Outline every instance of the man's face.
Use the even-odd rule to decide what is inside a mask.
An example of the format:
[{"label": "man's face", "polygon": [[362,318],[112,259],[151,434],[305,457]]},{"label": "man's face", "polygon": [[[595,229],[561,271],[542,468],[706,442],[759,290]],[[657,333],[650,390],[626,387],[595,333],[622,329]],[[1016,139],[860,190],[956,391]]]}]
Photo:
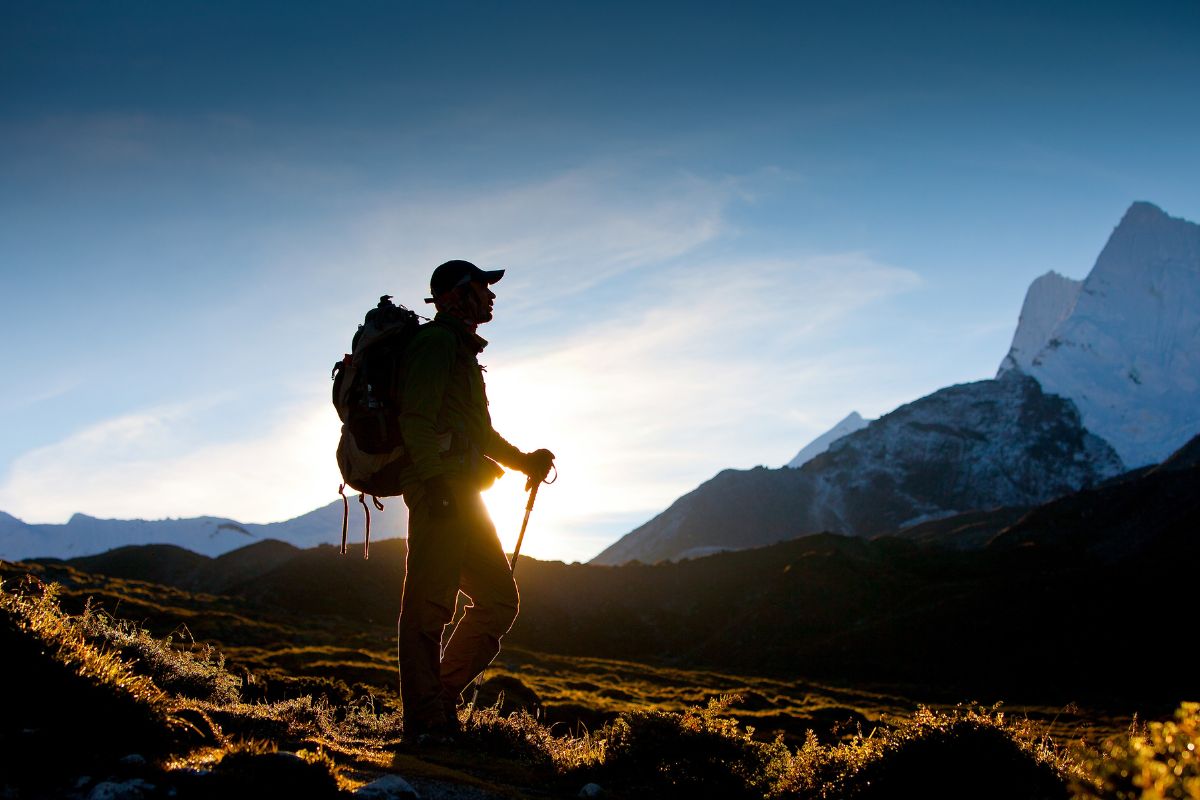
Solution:
[{"label": "man's face", "polygon": [[490,321],[493,317],[493,308],[496,295],[484,281],[471,281],[464,287],[463,304],[464,310],[467,310],[472,318],[470,321],[480,324]]}]

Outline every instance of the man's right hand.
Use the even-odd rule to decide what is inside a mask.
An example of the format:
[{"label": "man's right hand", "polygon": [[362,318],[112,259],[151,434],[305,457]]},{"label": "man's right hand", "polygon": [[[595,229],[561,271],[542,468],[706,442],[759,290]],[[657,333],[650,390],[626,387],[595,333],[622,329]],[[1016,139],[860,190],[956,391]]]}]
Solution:
[{"label": "man's right hand", "polygon": [[525,454],[525,463],[521,469],[529,478],[526,485],[527,492],[535,484],[543,482],[552,468],[555,457],[553,453],[547,449],[541,449]]},{"label": "man's right hand", "polygon": [[456,502],[452,489],[444,477],[438,476],[424,481],[424,487],[431,517],[435,519],[450,519],[456,514]]}]

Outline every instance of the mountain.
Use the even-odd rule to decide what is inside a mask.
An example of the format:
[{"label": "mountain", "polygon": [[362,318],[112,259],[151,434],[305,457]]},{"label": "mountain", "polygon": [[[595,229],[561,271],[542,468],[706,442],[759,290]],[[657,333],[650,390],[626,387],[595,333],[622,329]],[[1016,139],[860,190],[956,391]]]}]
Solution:
[{"label": "mountain", "polygon": [[1072,403],[1042,391],[1037,381],[1015,370],[995,379],[948,387],[897,409],[833,443],[828,450],[797,469],[726,470],[675,502],[668,509],[603,551],[590,563],[614,565],[634,560],[651,563],[679,557],[698,548],[752,548],[822,530],[862,536],[888,532],[970,510],[1009,506],[1033,506],[1122,472],[1122,463],[1110,446],[1084,429]]},{"label": "mountain", "polygon": [[[1035,280],[1028,290],[1012,343],[995,380],[942,389],[840,438],[833,429],[796,455],[794,475],[766,469],[722,472],[598,555],[593,563],[647,562],[760,545],[822,530],[857,535],[888,533],[969,510],[1022,509],[1097,483],[1133,468],[1161,461],[1200,431],[1200,225],[1170,217],[1152,204],[1134,203],[1114,230],[1088,277],[1079,282],[1051,272]],[[994,515],[974,527],[977,544],[1007,515]],[[941,537],[946,531],[939,525],[912,533],[917,537]],[[821,444],[829,450],[805,460]]]},{"label": "mountain", "polygon": [[[99,519],[82,514],[74,514],[66,524],[29,524],[0,511],[0,559],[13,560],[44,557],[70,558],[101,553],[127,545],[159,544],[176,546],[206,556],[218,556],[256,542],[273,539],[304,549],[324,543],[340,544],[344,504],[339,501],[283,522],[259,524],[214,517],[155,520],[129,520]],[[371,535],[373,540],[403,536],[407,528],[407,510],[401,498],[391,498],[383,512],[371,509]],[[357,500],[352,500],[349,507],[348,540],[359,544],[363,538],[364,518]]]},{"label": "mountain", "polygon": [[849,434],[866,427],[869,423],[856,411],[852,411],[849,415],[837,423],[834,427],[817,437],[807,445],[800,450],[797,454],[786,466],[790,468],[798,468],[827,450],[831,444]]},{"label": "mountain", "polygon": [[304,551],[292,545],[272,539],[267,539],[212,558],[175,545],[129,545],[95,555],[73,558],[66,562],[75,568],[116,578],[146,581],[178,587],[188,591],[215,594],[225,593],[238,586],[253,582],[296,557]]},{"label": "mountain", "polygon": [[1108,441],[1130,468],[1159,462],[1200,431],[1200,225],[1172,217],[1150,203],[1134,202],[1113,232],[1089,275],[1080,283],[1050,273],[1039,278],[1029,287],[1011,349],[1000,366],[1000,375],[1016,369],[1037,379],[1046,391],[1071,399],[1079,409],[1085,427]]}]

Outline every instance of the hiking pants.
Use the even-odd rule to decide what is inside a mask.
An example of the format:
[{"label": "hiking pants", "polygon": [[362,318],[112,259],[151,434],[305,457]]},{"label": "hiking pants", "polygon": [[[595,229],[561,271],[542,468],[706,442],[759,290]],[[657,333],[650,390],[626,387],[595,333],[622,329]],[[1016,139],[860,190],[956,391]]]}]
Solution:
[{"label": "hiking pants", "polygon": [[[476,487],[450,478],[448,482],[455,498],[455,513],[448,518],[434,518],[421,485],[404,492],[409,510],[408,549],[402,607],[398,625],[400,682],[406,729],[458,722],[455,710],[461,693],[500,651],[500,639],[510,630],[518,611],[518,591],[498,536]],[[452,621],[460,588],[471,600],[443,650],[442,641],[446,626]]]}]

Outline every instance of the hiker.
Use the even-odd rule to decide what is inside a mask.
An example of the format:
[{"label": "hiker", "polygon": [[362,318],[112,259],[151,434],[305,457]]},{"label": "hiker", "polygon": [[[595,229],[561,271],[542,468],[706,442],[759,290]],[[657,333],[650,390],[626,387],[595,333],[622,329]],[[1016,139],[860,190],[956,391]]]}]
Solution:
[{"label": "hiker", "polygon": [[[531,486],[547,477],[555,455],[544,449],[524,454],[493,429],[478,355],[488,343],[476,334],[477,326],[492,320],[495,295],[489,287],[501,279],[505,270],[485,271],[466,261],[452,260],[441,265],[431,274],[429,302],[438,309],[433,322],[422,327],[404,351],[405,392],[401,402],[400,432],[412,462],[401,482],[409,516],[407,564],[399,625],[399,663],[405,734],[408,739],[446,740],[459,729],[457,709],[461,693],[494,659],[518,612],[518,592],[507,558],[480,495],[503,471],[496,462],[527,474]],[[443,650],[443,629],[452,621],[460,589],[472,600]]]}]

